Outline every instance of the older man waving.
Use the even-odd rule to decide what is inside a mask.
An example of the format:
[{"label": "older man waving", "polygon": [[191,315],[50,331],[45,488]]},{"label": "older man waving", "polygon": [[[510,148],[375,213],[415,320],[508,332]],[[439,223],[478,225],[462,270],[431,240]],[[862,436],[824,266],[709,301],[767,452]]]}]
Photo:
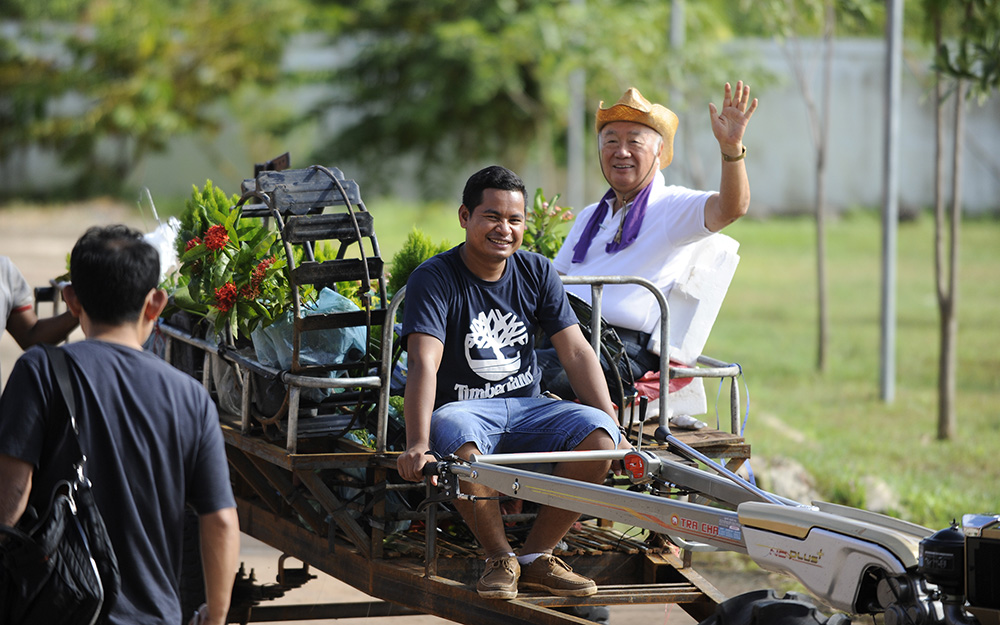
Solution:
[{"label": "older man waving", "polygon": [[[734,90],[727,82],[721,110],[709,103],[712,128],[721,152],[722,168],[719,192],[698,191],[676,186],[667,186],[661,171],[673,161],[673,141],[679,118],[661,104],[652,104],[632,87],[610,108],[600,104],[595,117],[602,172],[610,187],[603,199],[580,212],[554,262],[559,274],[604,276],[635,275],[648,279],[666,293],[689,264],[693,243],[709,236],[742,217],[748,211],[750,192],[745,163],[746,150],[742,140],[748,123],[758,104],[756,99],[750,100],[750,87],[739,80]],[[602,315],[622,339],[632,364],[632,377],[637,380],[648,371],[659,371],[658,342],[650,339],[660,314],[654,296],[639,285],[606,286]],[[556,362],[540,353],[544,384],[549,390],[565,398],[573,397]],[[566,289],[589,301],[589,286],[570,286]]]}]

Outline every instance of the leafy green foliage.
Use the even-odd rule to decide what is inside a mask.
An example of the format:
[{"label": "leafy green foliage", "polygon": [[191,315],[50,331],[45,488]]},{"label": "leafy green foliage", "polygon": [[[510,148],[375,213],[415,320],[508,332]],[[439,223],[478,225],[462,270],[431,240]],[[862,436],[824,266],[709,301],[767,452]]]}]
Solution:
[{"label": "leafy green foliage", "polygon": [[57,70],[54,62],[33,58],[23,53],[12,41],[0,39],[0,104],[0,163],[17,156],[18,152],[32,142],[31,124],[44,115],[45,105],[49,97],[47,83],[52,80]]},{"label": "leafy green foliage", "polygon": [[13,20],[30,20],[47,19],[57,21],[73,21],[83,12],[89,0],[48,0],[41,2],[34,0],[0,0],[0,12],[5,18]]},{"label": "leafy green foliage", "polygon": [[434,244],[429,236],[414,227],[407,237],[401,249],[393,256],[390,266],[390,273],[388,283],[388,289],[391,294],[398,292],[406,283],[410,275],[422,262],[439,253],[452,247],[446,240],[438,244]]},{"label": "leafy green foliage", "polygon": [[361,309],[364,310],[370,307],[377,307],[380,303],[380,299],[374,287],[366,293],[361,290],[362,280],[340,282],[336,283],[335,288],[336,292],[350,300]]},{"label": "leafy green foliage", "polygon": [[827,5],[832,3],[836,19],[836,29],[841,36],[859,36],[880,37],[884,35],[884,23],[885,17],[884,4],[870,0],[763,0],[755,2],[748,0],[739,0],[740,16],[739,21],[743,28],[743,34],[767,37],[788,38],[821,37],[824,26],[824,15]]},{"label": "leafy green foliage", "polygon": [[238,195],[227,196],[224,191],[215,186],[211,180],[206,180],[205,185],[199,190],[196,185],[192,185],[192,195],[185,202],[185,208],[179,219],[181,226],[175,245],[178,255],[183,255],[185,251],[185,243],[196,237],[203,237],[206,231],[213,223],[212,215],[227,214],[235,206],[239,199]]},{"label": "leafy green foliage", "polygon": [[557,194],[547,201],[540,187],[536,191],[533,203],[528,212],[522,244],[523,249],[541,254],[550,259],[554,259],[560,248],[567,234],[567,223],[573,219],[572,209],[568,207],[559,207],[556,202],[561,197]]},{"label": "leafy green foliage", "polygon": [[393,408],[401,419],[404,415],[404,398],[401,396],[391,396],[389,399],[390,406]]},{"label": "leafy green foliage", "polygon": [[[533,148],[561,158],[569,99],[568,76],[577,69],[586,70],[588,109],[602,100],[614,101],[630,86],[639,86],[644,94],[661,102],[677,89],[687,89],[685,74],[695,83],[709,82],[713,94],[723,85],[722,73],[734,65],[716,43],[727,32],[712,27],[682,49],[668,51],[669,3],[653,0],[624,0],[614,3],[526,0],[446,0],[440,2],[361,0],[350,15],[343,15],[342,32],[359,45],[353,57],[330,77],[339,94],[335,100],[319,103],[314,114],[328,116],[331,108],[344,110],[351,122],[313,156],[319,162],[352,163],[352,170],[362,172],[361,184],[376,184],[389,176],[401,156],[414,156],[425,181],[423,191],[436,197],[442,188],[432,174],[465,165],[471,160],[494,158],[516,170],[523,169]],[[698,10],[691,11],[697,19],[706,17]]]},{"label": "leafy green foliage", "polygon": [[[286,39],[298,28],[299,0],[250,0],[243,2],[188,0],[164,3],[153,0],[110,0],[84,3],[66,0],[54,3],[10,1],[23,19],[15,35],[3,40],[0,56],[0,77],[14,76],[0,91],[0,111],[13,104],[20,133],[6,136],[6,142],[20,149],[36,144],[51,147],[79,173],[78,190],[119,191],[130,173],[150,153],[164,150],[170,139],[187,133],[212,133],[220,129],[222,110],[211,106],[240,94],[243,85],[274,86],[281,80],[280,60]],[[72,26],[53,25],[52,17],[32,7],[53,4],[59,16]],[[45,42],[44,46],[30,45],[35,37]]]},{"label": "leafy green foliage", "polygon": [[[360,113],[359,119],[337,135],[317,157],[320,162],[341,162],[342,157],[357,157],[366,171],[378,167],[380,176],[387,171],[380,163],[402,153],[414,152],[428,164],[448,159],[474,158],[490,154],[509,154],[522,150],[536,127],[536,114],[541,112],[539,77],[534,69],[537,46],[513,46],[510,39],[517,35],[510,22],[517,16],[510,3],[452,1],[433,3],[409,1],[390,3],[374,1],[358,3],[350,32],[365,41],[355,57],[334,79],[347,92],[339,102]],[[329,103],[323,103],[318,109],[325,112]]]},{"label": "leafy green foliage", "polygon": [[932,4],[931,15],[958,21],[960,28],[959,35],[954,42],[940,44],[934,60],[934,69],[956,78],[971,81],[971,95],[977,96],[981,104],[994,90],[1000,89],[1000,0],[962,0],[958,2]]},{"label": "leafy green foliage", "polygon": [[[176,273],[168,277],[165,286],[177,308],[211,320],[217,334],[229,328],[234,337],[249,338],[252,331],[260,325],[269,325],[291,306],[292,293],[284,269],[287,264],[284,248],[276,232],[257,219],[241,220],[241,209],[234,208],[239,196],[229,197],[208,180],[202,190],[195,187],[180,218],[181,228],[176,244],[181,265]],[[300,293],[305,302],[314,298],[314,291],[310,287]]]}]

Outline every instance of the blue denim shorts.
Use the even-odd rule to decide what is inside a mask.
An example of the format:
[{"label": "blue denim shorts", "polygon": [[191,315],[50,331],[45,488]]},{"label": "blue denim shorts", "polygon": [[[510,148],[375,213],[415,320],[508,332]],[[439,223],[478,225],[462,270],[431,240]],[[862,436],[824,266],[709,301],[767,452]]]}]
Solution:
[{"label": "blue denim shorts", "polygon": [[617,445],[620,440],[620,431],[612,418],[600,409],[572,402],[541,397],[537,398],[499,398],[457,401],[446,404],[434,411],[431,423],[431,449],[444,456],[452,454],[466,442],[474,442],[482,454],[525,452],[566,451],[573,450],[595,429],[604,429]]}]

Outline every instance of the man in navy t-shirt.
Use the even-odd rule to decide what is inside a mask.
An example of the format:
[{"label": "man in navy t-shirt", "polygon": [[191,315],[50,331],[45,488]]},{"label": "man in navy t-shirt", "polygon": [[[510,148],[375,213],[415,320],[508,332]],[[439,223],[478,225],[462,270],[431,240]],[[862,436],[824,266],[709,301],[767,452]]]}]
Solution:
[{"label": "man in navy t-shirt", "polygon": [[[494,165],[475,173],[467,182],[458,216],[466,235],[464,243],[421,264],[408,279],[403,331],[409,357],[405,402],[407,449],[398,459],[398,470],[405,479],[419,481],[430,451],[467,459],[474,454],[576,450],[612,450],[622,443],[614,411],[597,357],[581,332],[556,271],[544,256],[518,250],[523,238],[526,205],[524,184],[514,172]],[[543,506],[518,556],[514,555],[506,536],[495,491],[478,484],[462,485],[477,500],[455,500],[456,506],[484,548],[488,561],[476,589],[482,597],[510,599],[516,597],[518,585],[564,596],[587,596],[596,592],[596,585],[551,554],[554,548],[577,519],[578,513]],[[539,372],[534,353],[534,341],[538,328],[548,334],[581,404],[539,397]],[[602,482],[611,466],[609,461],[560,463],[554,469],[556,475],[593,483]]]},{"label": "man in navy t-shirt", "polygon": [[[167,293],[157,288],[160,267],[158,254],[139,233],[124,226],[92,227],[78,240],[71,254],[72,285],[64,290],[68,308],[79,320],[87,340],[65,346],[69,381],[74,390],[80,446],[87,457],[86,472],[120,566],[121,589],[105,620],[110,625],[177,625],[191,616],[181,614],[180,583],[185,505],[189,504],[197,511],[207,603],[202,624],[221,625],[226,622],[239,552],[239,527],[222,434],[214,404],[200,383],[142,348],[167,301]],[[61,414],[59,392],[46,351],[34,346],[17,361],[0,401],[0,524],[13,525],[31,511],[45,512],[64,460],[52,449],[60,440],[47,432],[50,421]]]}]

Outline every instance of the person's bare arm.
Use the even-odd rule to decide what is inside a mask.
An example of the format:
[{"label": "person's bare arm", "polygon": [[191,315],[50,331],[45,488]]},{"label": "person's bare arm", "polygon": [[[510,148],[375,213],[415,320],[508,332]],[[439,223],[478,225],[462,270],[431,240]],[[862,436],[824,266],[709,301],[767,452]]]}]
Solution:
[{"label": "person's bare arm", "polygon": [[407,338],[407,380],[404,401],[404,417],[406,425],[406,450],[397,459],[397,468],[401,476],[410,481],[422,481],[423,477],[421,472],[430,457],[425,454],[429,449],[430,424],[433,411],[436,392],[436,377],[443,355],[444,345],[438,338],[422,333],[412,333]]},{"label": "person's bare arm", "polygon": [[201,544],[201,555],[205,581],[207,616],[204,622],[210,625],[225,625],[229,608],[235,575],[237,569],[240,547],[239,524],[238,516],[235,508],[223,508],[215,512],[199,515],[199,532]]},{"label": "person's bare arm", "polygon": [[33,466],[29,463],[14,457],[0,454],[0,525],[14,526],[21,517],[26,508],[32,484]]},{"label": "person's bare arm", "polygon": [[709,104],[713,132],[723,155],[740,160],[727,160],[723,158],[719,193],[713,195],[705,202],[705,225],[711,232],[718,232],[744,215],[749,208],[750,192],[749,183],[744,159],[740,158],[744,151],[742,139],[749,121],[758,104],[756,99],[750,100],[750,87],[738,80],[735,91],[731,90],[730,84],[726,82],[722,111],[717,110],[713,103]]},{"label": "person's bare arm", "polygon": [[592,347],[587,341],[577,324],[573,324],[550,337],[574,391],[581,402],[605,411],[617,422],[616,410],[611,400],[600,363]]},{"label": "person's bare arm", "polygon": [[6,326],[7,330],[23,350],[31,346],[40,343],[57,344],[65,340],[69,334],[78,326],[78,319],[68,311],[55,316],[39,319],[32,308],[29,308],[12,313],[8,318]]}]

